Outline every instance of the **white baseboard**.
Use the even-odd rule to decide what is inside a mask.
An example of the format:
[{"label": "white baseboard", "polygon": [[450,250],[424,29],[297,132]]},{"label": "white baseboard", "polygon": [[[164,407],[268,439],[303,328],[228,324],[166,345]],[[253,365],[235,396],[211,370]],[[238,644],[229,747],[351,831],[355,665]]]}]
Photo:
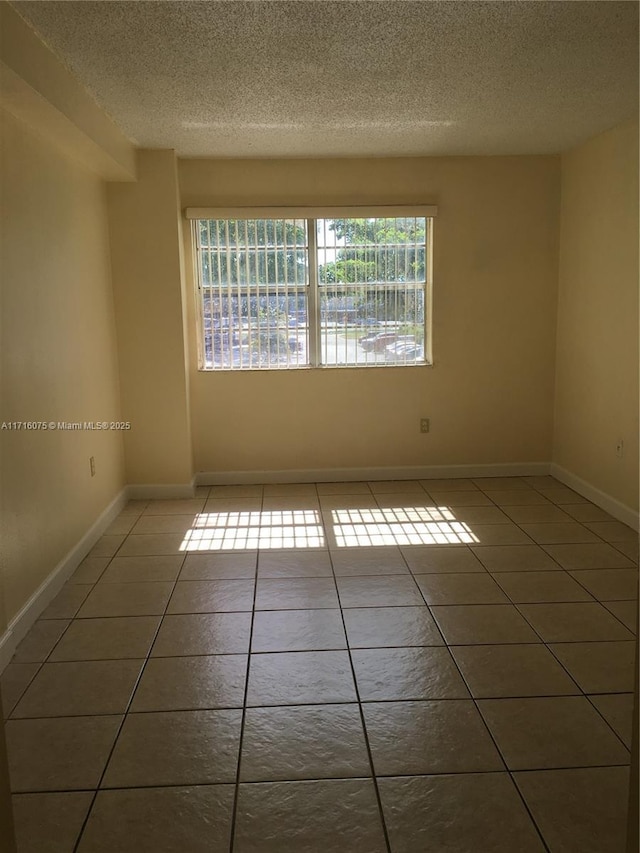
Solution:
[{"label": "white baseboard", "polygon": [[135,484],[127,486],[127,495],[130,500],[157,499],[176,499],[193,498],[195,493],[196,480],[195,476],[190,483],[182,484]]},{"label": "white baseboard", "polygon": [[397,480],[507,476],[528,476],[545,475],[549,473],[549,462],[533,462],[531,463],[503,463],[480,465],[406,466],[396,467],[387,467],[316,469],[199,472],[196,476],[196,484],[201,485],[284,483],[327,482],[343,482],[385,480]]},{"label": "white baseboard", "polygon": [[129,498],[126,486],[113,500],[101,514],[83,536],[56,566],[12,620],[5,631],[0,637],[0,674],[11,659],[17,646],[43,611],[53,599],[106,529],[121,511]]},{"label": "white baseboard", "polygon": [[636,530],[640,528],[639,512],[626,505],[565,469],[552,462],[550,469],[551,475],[607,512],[615,518]]}]

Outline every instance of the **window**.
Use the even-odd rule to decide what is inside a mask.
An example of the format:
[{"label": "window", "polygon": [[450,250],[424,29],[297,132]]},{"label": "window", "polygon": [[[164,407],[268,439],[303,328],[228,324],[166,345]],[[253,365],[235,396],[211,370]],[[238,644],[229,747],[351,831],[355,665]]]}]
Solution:
[{"label": "window", "polygon": [[390,211],[321,211],[324,215],[309,217],[298,211],[282,211],[282,216],[266,216],[264,211],[224,211],[187,210],[187,217],[192,218],[197,270],[200,331],[200,368],[204,370],[309,368],[314,367],[369,367],[430,364],[431,245],[433,208],[394,209]]}]

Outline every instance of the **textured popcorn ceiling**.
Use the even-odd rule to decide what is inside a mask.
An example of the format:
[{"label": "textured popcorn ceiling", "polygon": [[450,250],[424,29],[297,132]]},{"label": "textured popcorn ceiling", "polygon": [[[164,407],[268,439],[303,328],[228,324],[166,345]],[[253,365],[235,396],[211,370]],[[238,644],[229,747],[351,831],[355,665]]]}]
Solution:
[{"label": "textured popcorn ceiling", "polygon": [[638,106],[638,5],[634,2],[372,2],[236,2],[25,2],[13,4],[130,138],[144,147],[174,148],[184,157],[292,157],[547,153],[564,150],[633,115]]}]

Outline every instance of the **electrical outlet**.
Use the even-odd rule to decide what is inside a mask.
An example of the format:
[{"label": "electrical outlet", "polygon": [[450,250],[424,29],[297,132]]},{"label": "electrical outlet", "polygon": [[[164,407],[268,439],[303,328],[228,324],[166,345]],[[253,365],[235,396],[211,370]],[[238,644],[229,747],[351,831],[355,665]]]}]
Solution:
[{"label": "electrical outlet", "polygon": [[619,439],[616,444],[616,456],[621,459],[624,455],[624,443],[623,439]]},{"label": "electrical outlet", "polygon": [[96,472],[95,465],[95,459],[92,455],[89,460],[90,464],[90,467],[91,477],[94,477]]},{"label": "electrical outlet", "polygon": [[429,433],[430,429],[430,418],[420,418],[420,433]]}]

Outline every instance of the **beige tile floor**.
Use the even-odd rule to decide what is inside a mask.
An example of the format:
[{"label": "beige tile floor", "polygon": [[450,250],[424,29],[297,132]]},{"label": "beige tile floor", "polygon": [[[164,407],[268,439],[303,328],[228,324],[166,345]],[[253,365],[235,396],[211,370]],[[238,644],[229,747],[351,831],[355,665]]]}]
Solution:
[{"label": "beige tile floor", "polygon": [[132,502],[112,525],[25,638],[1,678],[19,853],[401,853],[448,850],[472,853],[623,853],[630,742],[638,535],[549,477],[201,487],[193,500]]}]

